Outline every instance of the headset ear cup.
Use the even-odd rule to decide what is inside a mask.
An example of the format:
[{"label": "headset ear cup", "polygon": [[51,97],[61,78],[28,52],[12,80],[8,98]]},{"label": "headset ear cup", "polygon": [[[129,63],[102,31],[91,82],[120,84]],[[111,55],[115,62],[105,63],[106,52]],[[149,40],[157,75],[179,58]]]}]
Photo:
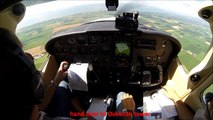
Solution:
[{"label": "headset ear cup", "polygon": [[33,75],[32,84],[35,97],[36,101],[35,101],[37,104],[42,102],[44,95],[44,87],[42,77],[39,71],[36,70]]},{"label": "headset ear cup", "polygon": [[22,3],[18,3],[12,7],[12,11],[14,15],[19,16],[25,13],[26,9],[26,8]]}]

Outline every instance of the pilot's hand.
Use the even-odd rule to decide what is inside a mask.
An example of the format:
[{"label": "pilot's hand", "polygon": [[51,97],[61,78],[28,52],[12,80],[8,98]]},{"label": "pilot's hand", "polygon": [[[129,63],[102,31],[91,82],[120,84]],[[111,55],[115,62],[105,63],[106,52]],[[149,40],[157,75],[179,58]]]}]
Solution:
[{"label": "pilot's hand", "polygon": [[122,108],[124,109],[131,110],[133,113],[135,109],[135,103],[132,95],[130,95],[127,93],[125,93],[121,98]]},{"label": "pilot's hand", "polygon": [[64,61],[62,61],[59,67],[55,77],[54,80],[55,83],[58,84],[67,76],[67,70],[69,66],[68,62]]}]

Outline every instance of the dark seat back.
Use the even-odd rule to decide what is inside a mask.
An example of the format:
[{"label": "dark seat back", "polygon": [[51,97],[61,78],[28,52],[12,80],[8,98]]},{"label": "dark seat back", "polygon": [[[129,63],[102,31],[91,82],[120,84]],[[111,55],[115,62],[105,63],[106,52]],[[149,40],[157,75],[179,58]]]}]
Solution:
[{"label": "dark seat back", "polygon": [[[11,117],[10,115],[9,118],[14,117],[18,118],[22,118],[23,120],[28,119],[33,107],[33,105],[40,103],[43,97],[43,82],[39,73],[36,69],[32,61],[30,61],[23,51],[14,41],[18,41],[16,35],[6,29],[0,28],[0,98],[2,99],[0,104],[2,110],[4,114],[2,115],[7,115],[7,113],[11,113]],[[13,115],[17,112],[17,116]]]}]

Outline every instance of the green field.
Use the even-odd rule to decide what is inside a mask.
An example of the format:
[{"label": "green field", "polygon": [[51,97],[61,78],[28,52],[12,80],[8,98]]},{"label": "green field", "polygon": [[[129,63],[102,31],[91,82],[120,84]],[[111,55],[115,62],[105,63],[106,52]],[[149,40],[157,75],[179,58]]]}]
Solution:
[{"label": "green field", "polygon": [[178,56],[180,61],[185,63],[182,63],[188,71],[189,70],[190,70],[199,63],[200,63],[200,60],[197,59],[188,53],[184,51],[181,51]]},{"label": "green field", "polygon": [[[188,71],[189,71],[197,65],[204,57],[208,49],[209,45],[204,42],[206,42],[210,43],[212,39],[211,38],[211,34],[210,29],[208,25],[205,21],[192,19],[182,16],[177,16],[165,14],[164,13],[165,17],[160,14],[155,13],[151,15],[149,14],[142,14],[146,17],[139,20],[143,23],[145,21],[146,25],[153,26],[156,30],[163,31],[170,31],[169,34],[178,39],[182,46],[182,50],[178,55],[179,58],[181,62],[187,70]],[[151,21],[147,21],[149,20],[146,18],[151,18]]]},{"label": "green field", "polygon": [[48,53],[44,53],[44,55],[40,58],[35,60],[35,66],[36,66],[38,70],[42,70],[42,68],[44,64],[47,59],[48,55]]},{"label": "green field", "polygon": [[[189,71],[199,63],[203,58],[206,53],[209,46],[206,42],[210,43],[212,39],[211,38],[211,33],[208,24],[201,20],[193,19],[184,16],[174,15],[155,13],[151,13],[147,12],[142,14],[142,16],[139,16],[139,22],[147,26],[151,26],[155,29],[161,31],[166,32],[179,40],[182,46],[182,49],[178,56],[181,62],[185,67]],[[80,24],[92,21],[97,19],[111,17],[113,16],[112,13],[100,11],[101,12],[84,13],[68,16],[60,18],[47,21],[19,29],[17,32],[17,35],[21,40],[24,46],[23,50],[27,50],[35,47],[40,46],[44,47],[47,42],[51,37],[54,33],[52,32],[55,27],[65,26],[64,25]],[[35,61],[38,69],[42,65],[42,61],[46,58],[47,54]]]}]

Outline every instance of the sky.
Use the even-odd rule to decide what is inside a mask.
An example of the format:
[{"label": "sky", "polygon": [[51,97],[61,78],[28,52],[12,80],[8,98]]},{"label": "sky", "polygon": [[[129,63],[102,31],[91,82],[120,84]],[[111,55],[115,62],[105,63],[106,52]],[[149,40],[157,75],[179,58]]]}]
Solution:
[{"label": "sky", "polygon": [[[104,0],[98,0],[94,1],[90,0],[70,0],[72,1],[64,0],[60,0],[56,1],[40,4],[27,7],[24,19],[18,25],[18,29],[23,27],[47,20],[65,16],[68,15],[75,14],[79,12],[86,12],[95,11],[96,9],[101,10],[107,10],[105,6]],[[166,0],[162,1],[158,0],[134,0],[134,3],[156,7],[162,9],[167,9],[165,10],[173,11],[178,13],[182,13],[186,15],[193,16],[198,16],[198,11],[203,7],[207,6],[212,5],[212,1],[211,0],[207,1],[208,0],[204,1],[199,0],[199,1],[188,0],[184,1],[182,0],[172,1]],[[118,10],[129,3],[133,3],[133,0],[131,1],[125,1],[119,2]]]}]

